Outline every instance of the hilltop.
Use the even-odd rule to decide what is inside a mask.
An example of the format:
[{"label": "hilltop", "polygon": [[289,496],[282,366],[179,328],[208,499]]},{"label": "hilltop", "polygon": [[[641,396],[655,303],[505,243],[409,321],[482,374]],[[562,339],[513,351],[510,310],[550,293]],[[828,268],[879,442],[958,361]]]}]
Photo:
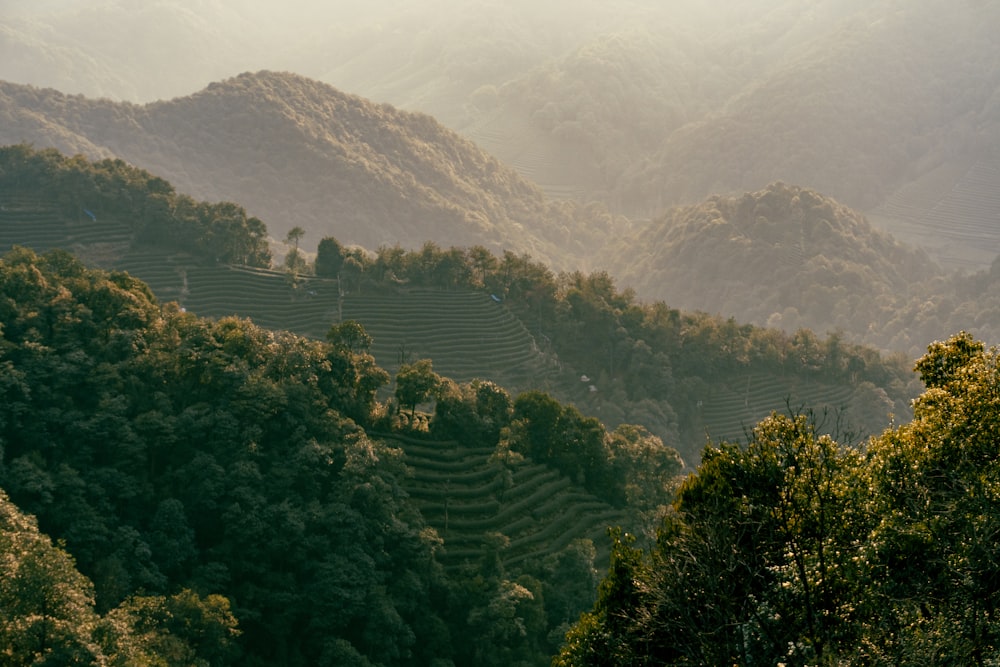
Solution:
[{"label": "hilltop", "polygon": [[301,227],[311,239],[334,235],[344,243],[376,248],[384,244],[415,248],[429,240],[448,245],[483,245],[495,251],[527,252],[558,267],[577,264],[613,230],[614,220],[598,208],[547,200],[537,187],[426,115],[401,111],[342,93],[328,85],[290,74],[258,71],[216,83],[195,95],[144,105],[95,100],[9,83],[0,84],[0,113],[8,119],[0,130],[0,143],[29,142],[95,158],[116,156],[161,175],[185,192],[202,199],[238,201],[253,215],[268,220],[271,233],[280,238],[293,227]]},{"label": "hilltop", "polygon": [[893,316],[895,308],[940,272],[924,253],[901,244],[873,228],[859,213],[810,189],[776,183],[760,191],[730,196],[715,195],[694,206],[679,207],[641,228],[618,247],[616,259],[623,279],[646,298],[662,299],[683,308],[730,314],[741,320],[793,330],[801,327],[821,331],[839,329],[863,336],[867,330],[880,330]]},{"label": "hilltop", "polygon": [[675,208],[609,246],[607,263],[644,298],[664,300],[679,307],[726,314],[757,325],[779,327],[787,331],[805,328],[821,332],[839,331],[853,339],[884,349],[899,350],[916,357],[929,343],[947,335],[947,331],[968,330],[988,341],[1000,341],[1000,329],[989,287],[996,281],[996,267],[969,275],[946,273],[922,250],[900,242],[874,227],[865,216],[835,200],[808,188],[776,183],[758,191],[735,195],[714,195],[695,205]]},{"label": "hilltop", "polygon": [[809,186],[859,211],[879,213],[871,221],[902,239],[923,245],[943,265],[974,270],[987,267],[1000,248],[1000,234],[992,223],[1000,209],[995,193],[1000,189],[1000,114],[995,93],[1000,82],[1000,47],[991,28],[1000,21],[996,3],[955,3],[938,0],[907,2],[776,2],[714,4],[711,18],[679,5],[642,14],[631,6],[601,34],[582,36],[565,50],[500,82],[488,81],[470,97],[473,117],[457,128],[550,191],[598,198],[628,216],[656,217],[673,205],[690,205],[712,195],[756,190],[776,180]]}]

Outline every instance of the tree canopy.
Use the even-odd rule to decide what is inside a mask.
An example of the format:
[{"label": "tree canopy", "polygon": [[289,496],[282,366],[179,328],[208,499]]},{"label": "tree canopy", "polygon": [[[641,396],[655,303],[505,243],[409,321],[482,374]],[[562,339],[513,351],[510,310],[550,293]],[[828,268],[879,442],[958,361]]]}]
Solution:
[{"label": "tree canopy", "polygon": [[54,149],[35,150],[26,144],[0,147],[0,188],[12,197],[27,196],[31,200],[56,205],[64,216],[72,220],[88,212],[92,215],[113,218],[128,226],[130,234],[140,243],[186,251],[213,261],[268,268],[271,262],[266,226],[260,219],[248,215],[244,208],[231,202],[206,203],[176,192],[170,183],[120,159],[108,159],[92,162],[80,155],[66,157]]},{"label": "tree canopy", "polygon": [[628,536],[616,535],[611,568],[603,581],[596,606],[572,628],[556,664],[864,664],[992,664],[1000,654],[996,539],[1000,509],[997,498],[1000,415],[1000,354],[962,333],[932,345],[916,365],[929,385],[916,403],[914,421],[889,429],[865,443],[840,443],[824,432],[818,415],[775,415],[757,425],[746,444],[718,443],[707,448],[697,471],[687,479],[659,529],[657,543],[647,551],[634,546]]},{"label": "tree canopy", "polygon": [[[101,656],[129,656],[122,664],[163,659],[169,664],[470,664],[540,664],[555,651],[565,626],[593,600],[595,547],[588,539],[547,546],[535,558],[509,569],[502,556],[512,538],[498,532],[483,536],[484,548],[446,572],[438,555],[450,546],[426,521],[403,487],[409,472],[399,439],[425,437],[427,447],[471,447],[479,451],[499,496],[522,446],[618,508],[635,501],[634,524],[672,488],[667,477],[679,471],[680,457],[642,429],[608,434],[601,423],[542,394],[516,398],[486,379],[460,385],[436,374],[428,360],[397,376],[398,397],[378,401],[390,379],[370,355],[371,337],[356,321],[337,324],[322,341],[264,329],[236,316],[209,320],[156,300],[146,285],[124,273],[90,269],[62,250],[39,255],[19,247],[0,259],[0,487],[58,543],[37,540],[39,557],[15,540],[0,543],[0,561],[30,563],[0,583],[0,603],[35,620],[2,629],[24,655],[58,647],[100,665]],[[428,426],[429,433],[394,423],[393,399]],[[612,469],[635,479],[635,492],[609,482]],[[436,399],[430,417],[416,412],[425,396]],[[532,402],[550,406],[556,422],[548,424]],[[570,495],[611,508],[579,489]],[[47,606],[49,617],[31,616],[36,605]]]},{"label": "tree canopy", "polygon": [[172,603],[127,602],[138,594],[170,597],[181,589],[227,597],[244,633],[239,638],[245,664],[339,664],[350,655],[384,663],[425,664],[434,657],[424,637],[435,615],[432,597],[446,585],[432,555],[437,541],[399,491],[397,480],[404,472],[400,452],[369,436],[360,426],[372,420],[376,392],[389,378],[360,346],[335,344],[262,329],[241,319],[204,320],[156,302],[148,288],[126,274],[89,270],[61,250],[40,256],[17,249],[0,261],[0,393],[1,487],[49,533],[61,538],[90,582],[78,585],[81,606],[93,605],[99,612],[127,605],[119,614],[151,625],[157,618],[180,620],[191,606],[184,597]]}]

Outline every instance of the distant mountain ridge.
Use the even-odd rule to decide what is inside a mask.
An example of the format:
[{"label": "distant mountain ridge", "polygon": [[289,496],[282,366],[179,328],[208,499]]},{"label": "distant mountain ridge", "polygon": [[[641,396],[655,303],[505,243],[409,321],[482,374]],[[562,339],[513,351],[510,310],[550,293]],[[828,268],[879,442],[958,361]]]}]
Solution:
[{"label": "distant mountain ridge", "polygon": [[931,342],[946,337],[948,331],[968,330],[992,343],[1000,340],[1000,320],[993,295],[1000,272],[1000,263],[970,275],[945,273],[923,250],[907,245],[874,227],[863,214],[809,188],[776,182],[759,191],[709,197],[697,205],[678,207],[655,220],[639,226],[610,246],[604,263],[644,299],[662,299],[676,307],[718,313],[751,323],[793,331],[803,327],[818,332],[841,331],[855,340],[887,350],[899,350],[914,358]]},{"label": "distant mountain ridge", "polygon": [[385,244],[418,247],[427,241],[449,246],[483,245],[495,252],[506,250],[529,254],[561,268],[571,256],[575,267],[611,231],[612,219],[598,208],[547,200],[534,185],[426,115],[404,112],[341,92],[327,85],[288,73],[262,72],[243,74],[186,97],[143,105],[97,100],[0,82],[0,143],[30,142],[39,148],[52,146],[70,154],[80,152],[92,158],[115,156],[161,175],[199,199],[241,201],[248,211],[264,220],[277,239],[298,225],[314,243],[331,234],[343,242],[373,249]]},{"label": "distant mountain ridge", "polygon": [[[805,185],[869,214],[873,224],[903,240],[922,244],[942,266],[977,271],[989,265],[1000,241],[994,222],[1000,209],[990,193],[998,190],[1000,50],[994,27],[1000,23],[1000,3],[969,0],[820,0],[672,1],[630,0],[609,4],[594,0],[492,3],[485,0],[426,0],[422,2],[312,3],[290,0],[279,7],[261,0],[247,0],[236,7],[224,0],[166,0],[139,4],[118,0],[83,3],[8,0],[0,30],[0,78],[99,97],[145,101],[184,95],[233,73],[264,68],[295,71],[371,99],[427,114],[474,142],[554,197],[601,201],[622,215],[654,217],[673,206],[697,203],[709,195],[757,190],[776,180]],[[183,190],[217,199],[194,174],[184,181],[182,168],[166,173],[159,164],[142,164],[171,177]],[[61,138],[96,156],[86,137]],[[49,131],[61,131],[45,119],[34,119]],[[224,196],[253,206],[249,198]]]}]

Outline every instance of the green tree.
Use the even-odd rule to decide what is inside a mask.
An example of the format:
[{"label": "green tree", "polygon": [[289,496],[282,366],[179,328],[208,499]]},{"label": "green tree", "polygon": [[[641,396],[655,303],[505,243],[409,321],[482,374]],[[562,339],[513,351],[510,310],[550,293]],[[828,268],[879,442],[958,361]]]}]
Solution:
[{"label": "green tree", "polygon": [[988,664],[1000,653],[1000,623],[995,613],[1000,606],[1000,551],[996,537],[1000,532],[1000,469],[996,444],[1000,435],[1000,365],[996,348],[988,350],[963,331],[944,342],[935,342],[915,365],[928,388],[914,405],[914,420],[887,432],[869,444],[870,478],[878,520],[862,556],[870,566],[869,583],[875,601],[869,613],[870,642],[883,664],[927,660],[942,653],[952,656],[952,664]]},{"label": "green tree", "polygon": [[337,278],[339,274],[345,258],[345,250],[335,237],[324,237],[318,245],[314,268],[314,272],[318,277],[329,278]]},{"label": "green tree", "polygon": [[291,229],[287,234],[285,240],[286,244],[292,244],[293,248],[289,250],[285,258],[285,266],[288,271],[294,274],[297,274],[306,268],[306,263],[299,250],[299,242],[306,232],[300,227],[296,226]]},{"label": "green tree", "polygon": [[401,407],[409,407],[411,412],[411,419],[415,414],[416,406],[430,399],[441,383],[441,378],[433,370],[431,359],[422,359],[410,364],[403,364],[396,373],[396,381],[395,396]]},{"label": "green tree", "polygon": [[369,352],[373,340],[360,323],[354,320],[347,320],[331,327],[326,336],[327,341],[339,350],[354,354],[361,354]]},{"label": "green tree", "polygon": [[94,591],[92,583],[76,570],[74,560],[62,549],[54,545],[48,537],[39,533],[35,519],[23,514],[10,501],[4,492],[0,491],[0,616],[0,661],[10,665],[98,664],[104,655],[93,637],[99,619],[94,610]]},{"label": "green tree", "polygon": [[852,604],[858,591],[853,557],[870,524],[855,495],[861,458],[818,432],[815,420],[803,415],[791,417],[775,415],[758,424],[745,448],[729,443],[706,449],[697,474],[689,478],[680,489],[672,511],[665,516],[654,546],[647,555],[618,542],[624,560],[614,565],[601,586],[628,600],[608,613],[600,613],[602,603],[568,635],[566,655],[615,655],[613,664],[656,664],[652,656],[669,664],[769,664],[784,661],[807,664],[824,661],[840,647],[852,645],[856,639]]},{"label": "green tree", "polygon": [[618,501],[640,512],[654,512],[669,505],[673,500],[684,464],[677,451],[664,445],[662,440],[640,425],[621,424],[608,436],[612,469],[611,477],[617,489]]}]

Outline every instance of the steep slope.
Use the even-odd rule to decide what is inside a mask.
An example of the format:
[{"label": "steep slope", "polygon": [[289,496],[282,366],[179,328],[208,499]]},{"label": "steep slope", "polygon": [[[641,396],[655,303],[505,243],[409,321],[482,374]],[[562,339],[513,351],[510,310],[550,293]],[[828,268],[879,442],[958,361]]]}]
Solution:
[{"label": "steep slope", "polygon": [[297,225],[315,242],[332,234],[343,242],[374,248],[384,244],[416,247],[429,240],[450,246],[483,245],[495,251],[503,249],[529,253],[558,267],[575,265],[606,236],[613,221],[596,208],[548,201],[537,188],[428,116],[403,112],[341,93],[329,86],[294,75],[262,72],[221,82],[189,97],[142,106],[81,98],[12,84],[0,84],[0,143],[31,142],[98,157],[114,155],[165,176],[181,189],[203,199],[241,201],[252,214],[267,219],[272,234],[279,238]]}]

